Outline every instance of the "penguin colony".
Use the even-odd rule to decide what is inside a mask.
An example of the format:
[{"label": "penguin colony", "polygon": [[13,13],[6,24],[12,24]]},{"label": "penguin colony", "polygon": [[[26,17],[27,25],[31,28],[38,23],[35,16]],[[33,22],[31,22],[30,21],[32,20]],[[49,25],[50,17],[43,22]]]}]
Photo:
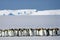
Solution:
[{"label": "penguin colony", "polygon": [[49,28],[51,29],[47,28],[37,28],[33,29],[31,28],[25,29],[27,28],[21,28],[17,29],[7,29],[1,30],[0,28],[0,37],[13,37],[18,36],[16,37],[27,36],[59,36],[60,34],[58,33],[60,29],[58,28]]}]

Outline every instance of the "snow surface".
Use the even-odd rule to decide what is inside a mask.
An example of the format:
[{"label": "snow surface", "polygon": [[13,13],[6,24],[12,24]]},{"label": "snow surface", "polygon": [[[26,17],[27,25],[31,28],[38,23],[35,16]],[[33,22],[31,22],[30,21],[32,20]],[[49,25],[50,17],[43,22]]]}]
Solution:
[{"label": "snow surface", "polygon": [[44,36],[38,37],[34,36],[36,37],[0,37],[0,40],[60,40],[60,36]]}]

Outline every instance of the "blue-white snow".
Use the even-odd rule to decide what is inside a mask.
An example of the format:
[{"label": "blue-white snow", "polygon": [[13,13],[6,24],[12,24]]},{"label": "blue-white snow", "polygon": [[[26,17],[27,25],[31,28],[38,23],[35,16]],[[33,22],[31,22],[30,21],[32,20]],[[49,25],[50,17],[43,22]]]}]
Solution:
[{"label": "blue-white snow", "polygon": [[10,15],[60,15],[60,9],[52,10],[42,10],[42,11],[34,9],[21,9],[19,10],[0,10],[0,14],[1,16]]}]

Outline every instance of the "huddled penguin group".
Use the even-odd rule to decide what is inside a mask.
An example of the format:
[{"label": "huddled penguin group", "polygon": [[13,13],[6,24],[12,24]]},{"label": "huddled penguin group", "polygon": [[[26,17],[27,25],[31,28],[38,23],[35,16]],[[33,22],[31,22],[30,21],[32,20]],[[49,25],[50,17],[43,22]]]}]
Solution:
[{"label": "huddled penguin group", "polygon": [[13,37],[18,36],[16,37],[27,36],[59,36],[60,34],[60,29],[58,28],[36,28],[34,29],[30,28],[26,29],[24,28],[21,28],[17,29],[9,29],[1,30],[0,28],[0,37]]}]

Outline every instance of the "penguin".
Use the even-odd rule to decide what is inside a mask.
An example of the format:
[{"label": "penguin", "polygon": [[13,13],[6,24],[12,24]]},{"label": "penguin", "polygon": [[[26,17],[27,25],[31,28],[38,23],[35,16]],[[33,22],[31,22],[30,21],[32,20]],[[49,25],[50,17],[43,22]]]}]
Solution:
[{"label": "penguin", "polygon": [[14,30],[12,29],[8,29],[8,36],[13,37],[14,35]]},{"label": "penguin", "polygon": [[0,28],[0,37],[2,37],[2,30]]}]

